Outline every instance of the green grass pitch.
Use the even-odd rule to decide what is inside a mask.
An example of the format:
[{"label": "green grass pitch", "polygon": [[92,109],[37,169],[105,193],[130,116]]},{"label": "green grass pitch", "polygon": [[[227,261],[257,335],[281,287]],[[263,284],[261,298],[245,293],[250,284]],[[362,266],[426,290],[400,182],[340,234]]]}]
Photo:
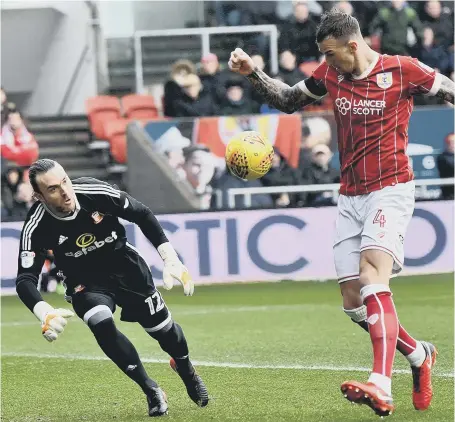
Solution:
[{"label": "green grass pitch", "polygon": [[[350,321],[342,311],[337,283],[283,282],[196,287],[195,297],[187,298],[179,287],[163,295],[175,319],[182,325],[189,343],[191,356],[208,387],[212,400],[207,408],[199,409],[187,396],[181,381],[166,363],[168,358],[159,347],[138,325],[118,322],[118,326],[135,344],[150,374],[169,395],[169,415],[161,419],[172,421],[372,421],[380,419],[368,408],[349,404],[339,391],[340,383],[348,379],[366,380],[372,363],[371,345],[368,335]],[[86,326],[74,317],[57,343],[49,344],[41,337],[39,324],[34,317],[16,297],[2,297],[2,324],[2,422],[148,421],[146,400],[141,390],[106,359]],[[402,356],[397,354],[393,379],[393,393],[397,410],[388,420],[408,422],[419,421],[453,421],[454,413],[454,317],[453,274],[396,278],[392,282],[394,297],[401,323],[416,337],[433,342],[440,351],[434,373],[434,397],[432,407],[424,413],[413,410],[411,399],[412,382],[408,364]],[[49,295],[44,298],[56,306],[63,307],[67,304],[60,295]]]}]

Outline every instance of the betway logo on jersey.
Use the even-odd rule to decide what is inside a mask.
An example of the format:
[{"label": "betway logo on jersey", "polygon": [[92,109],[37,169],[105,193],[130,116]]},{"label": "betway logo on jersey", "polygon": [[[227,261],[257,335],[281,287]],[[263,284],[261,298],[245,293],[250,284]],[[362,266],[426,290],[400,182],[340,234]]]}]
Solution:
[{"label": "betway logo on jersey", "polygon": [[81,246],[80,250],[73,252],[69,252],[65,253],[65,256],[69,256],[77,258],[81,256],[86,255],[90,252],[98,249],[103,247],[107,243],[112,243],[118,238],[116,232],[112,230],[111,236],[106,237],[105,240],[97,241],[95,236],[93,234],[85,233],[79,236],[76,242],[76,246]]},{"label": "betway logo on jersey", "polygon": [[372,100],[354,99],[352,103],[346,97],[336,98],[335,104],[338,110],[342,115],[346,115],[352,109],[352,114],[363,115],[382,115],[387,102],[379,100]]}]

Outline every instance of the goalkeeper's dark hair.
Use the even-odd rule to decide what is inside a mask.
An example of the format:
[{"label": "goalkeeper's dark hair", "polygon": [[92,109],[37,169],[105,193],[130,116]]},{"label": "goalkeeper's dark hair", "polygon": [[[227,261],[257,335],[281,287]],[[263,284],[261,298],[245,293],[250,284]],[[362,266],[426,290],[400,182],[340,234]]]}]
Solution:
[{"label": "goalkeeper's dark hair", "polygon": [[53,160],[49,159],[39,159],[30,166],[29,171],[29,179],[34,191],[38,193],[40,192],[36,181],[37,175],[45,173],[55,167],[57,163]]},{"label": "goalkeeper's dark hair", "polygon": [[360,26],[357,19],[335,8],[334,8],[322,15],[321,20],[317,28],[316,35],[316,40],[318,43],[329,37],[337,39],[350,37],[354,35],[361,36]]}]

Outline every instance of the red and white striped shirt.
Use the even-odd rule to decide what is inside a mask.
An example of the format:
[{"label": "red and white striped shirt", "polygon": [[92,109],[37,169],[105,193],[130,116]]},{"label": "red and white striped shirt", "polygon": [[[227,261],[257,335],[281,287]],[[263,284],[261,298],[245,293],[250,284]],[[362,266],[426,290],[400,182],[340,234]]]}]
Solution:
[{"label": "red and white striped shirt", "polygon": [[342,74],[323,61],[310,78],[299,83],[300,88],[309,96],[320,100],[327,92],[333,100],[337,127],[341,174],[341,182],[340,193],[349,196],[364,194],[381,189],[387,186],[408,182],[414,178],[406,152],[408,141],[408,126],[413,107],[413,94],[436,95],[441,83],[441,75],[416,59],[410,57],[382,55],[378,54],[375,60],[363,74],[358,76]]}]

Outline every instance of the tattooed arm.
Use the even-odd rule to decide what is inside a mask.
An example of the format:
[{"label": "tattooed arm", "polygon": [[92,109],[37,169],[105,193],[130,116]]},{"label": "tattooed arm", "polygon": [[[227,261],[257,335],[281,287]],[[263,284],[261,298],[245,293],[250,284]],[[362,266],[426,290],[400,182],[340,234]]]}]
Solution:
[{"label": "tattooed arm", "polygon": [[404,70],[405,77],[408,79],[409,93],[411,96],[416,95],[435,96],[454,105],[454,83],[452,80],[415,58],[397,56],[401,57],[400,61]]},{"label": "tattooed arm", "polygon": [[242,49],[236,48],[231,54],[229,62],[229,67],[232,71],[245,76],[251,83],[256,90],[264,97],[268,104],[272,105],[279,110],[290,114],[315,101],[323,97],[327,92],[324,86],[317,84],[315,80],[311,77],[291,87],[280,81],[272,78],[267,75],[261,70],[257,68],[249,55],[245,53]]},{"label": "tattooed arm", "polygon": [[441,84],[439,89],[435,95],[440,98],[452,104],[454,104],[455,85],[453,81],[447,77],[441,74],[442,78]]},{"label": "tattooed arm", "polygon": [[255,89],[262,95],[268,104],[273,106],[279,110],[289,114],[301,109],[301,108],[314,102],[318,97],[309,95],[309,92],[305,93],[301,84],[297,84],[292,87],[279,80],[269,77],[266,73],[256,67],[255,70],[250,75],[246,76]]}]

